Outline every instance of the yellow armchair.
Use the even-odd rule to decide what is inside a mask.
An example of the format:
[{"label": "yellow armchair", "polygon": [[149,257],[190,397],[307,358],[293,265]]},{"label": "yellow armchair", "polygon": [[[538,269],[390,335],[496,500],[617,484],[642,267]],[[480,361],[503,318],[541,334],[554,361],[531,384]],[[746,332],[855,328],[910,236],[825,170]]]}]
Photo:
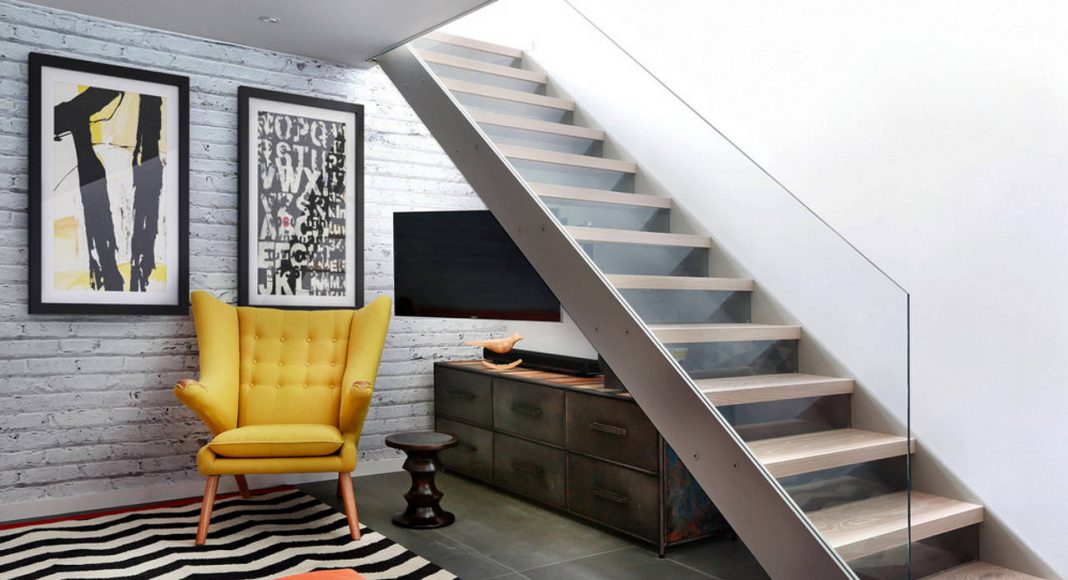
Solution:
[{"label": "yellow armchair", "polygon": [[204,544],[220,475],[233,475],[243,496],[250,496],[245,474],[324,472],[336,472],[353,539],[359,539],[360,533],[351,476],[356,464],[356,450],[369,406],[390,319],[391,300],[383,295],[359,310],[294,311],[231,306],[202,291],[192,293],[192,307],[200,353],[200,380],[181,380],[175,387],[175,395],[204,421],[214,438],[197,452],[197,470],[208,476],[196,539],[198,545]]}]

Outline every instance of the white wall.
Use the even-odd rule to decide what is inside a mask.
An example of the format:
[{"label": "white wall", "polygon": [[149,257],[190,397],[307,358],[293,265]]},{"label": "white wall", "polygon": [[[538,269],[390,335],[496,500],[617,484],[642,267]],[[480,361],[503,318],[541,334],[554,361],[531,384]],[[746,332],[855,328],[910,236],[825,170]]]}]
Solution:
[{"label": "white wall", "polygon": [[518,333],[525,338],[516,345],[517,349],[585,358],[596,359],[598,354],[566,311],[561,308],[561,322],[557,323],[545,322],[503,321],[506,333]]},{"label": "white wall", "polygon": [[[393,292],[392,212],[434,209],[482,209],[483,204],[381,70],[350,68],[299,57],[219,43],[0,0],[0,295],[0,520],[199,494],[203,478],[195,471],[194,453],[211,436],[200,420],[177,401],[171,390],[178,379],[196,376],[196,343],[190,316],[28,316],[27,311],[27,54],[33,50],[190,76],[190,264],[192,289],[206,289],[230,301],[236,297],[237,225],[237,86],[249,85],[365,104],[366,120],[365,279],[368,296]],[[500,335],[505,329],[499,322],[402,318],[393,320],[360,449],[358,474],[398,466],[398,452],[383,445],[385,435],[399,430],[429,428],[433,423],[432,365],[435,360],[475,357],[478,349],[462,346],[462,341]],[[267,484],[266,476],[256,476],[253,485]]]},{"label": "white wall", "polygon": [[[1068,67],[1068,5],[1056,2],[895,2],[816,0],[803,3],[670,0],[651,5],[637,0],[573,0],[575,4],[707,117],[727,136],[912,293],[912,427],[919,440],[918,489],[937,484],[939,462],[957,476],[987,507],[992,524],[984,533],[983,556],[1046,574],[1052,572],[1022,549],[1012,550],[1013,534],[1059,574],[1068,574],[1067,505],[1060,499],[1068,476],[1068,325]],[[784,279],[793,266],[784,252],[778,264],[766,259],[773,249],[746,246],[744,227],[753,227],[750,238],[765,236],[758,223],[728,223],[709,209],[738,198],[735,183],[767,193],[769,221],[790,223],[781,203],[741,173],[711,177],[703,200],[679,173],[655,175],[675,194],[677,188],[713,234],[833,353],[900,419],[902,408],[873,357],[900,339],[869,327],[892,317],[850,302],[855,299],[890,300],[875,284],[833,284],[820,277]],[[571,63],[553,48],[575,40],[582,28],[561,2],[541,3],[532,13],[548,14],[539,37],[521,1],[502,1],[452,29],[511,44],[531,42],[538,61],[644,165],[668,167],[671,161],[652,152],[651,162],[626,137],[661,112],[661,102],[635,98],[650,88],[640,74],[621,65],[616,71],[638,91],[605,94],[604,78],[581,77],[578,70],[584,57],[606,47],[582,33],[589,50],[573,51]],[[692,129],[680,128],[680,139],[654,143],[679,157],[718,150]],[[820,267],[807,252],[830,248],[829,242],[798,235],[808,247],[796,251],[805,266]],[[860,276],[848,256],[827,254],[833,269],[845,264],[845,275]],[[811,286],[824,293],[823,309],[812,301]],[[872,312],[874,319],[851,318],[854,312]],[[807,232],[808,218],[794,216]],[[756,212],[755,201],[738,200]]]}]

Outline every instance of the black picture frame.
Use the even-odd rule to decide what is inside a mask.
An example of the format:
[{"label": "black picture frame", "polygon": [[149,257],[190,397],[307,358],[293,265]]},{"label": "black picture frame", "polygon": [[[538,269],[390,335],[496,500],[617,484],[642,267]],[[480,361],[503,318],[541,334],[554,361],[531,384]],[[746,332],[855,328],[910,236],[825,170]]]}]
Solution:
[{"label": "black picture frame", "polygon": [[[239,186],[238,207],[239,238],[238,267],[239,275],[238,304],[242,306],[259,306],[272,308],[310,310],[323,309],[358,308],[363,305],[364,295],[364,106],[359,104],[286,93],[242,85],[238,90],[238,145]],[[253,189],[250,177],[254,162],[252,156],[259,144],[258,139],[250,136],[252,108],[253,100],[281,107],[291,105],[350,115],[354,134],[352,163],[353,175],[352,203],[345,206],[351,228],[346,230],[346,235],[352,237],[353,249],[351,260],[352,276],[351,300],[344,303],[334,300],[329,304],[310,304],[315,297],[305,297],[303,304],[288,304],[278,298],[254,299],[254,292],[259,280],[250,273],[258,242],[257,224],[252,218],[252,210],[260,211],[259,184]]]},{"label": "black picture frame", "polygon": [[[189,309],[189,77],[135,68],[87,61],[41,53],[30,53],[29,58],[29,284],[29,314],[61,314],[188,315]],[[121,81],[148,83],[176,88],[177,102],[166,106],[177,106],[177,126],[166,125],[166,131],[177,131],[177,148],[167,147],[164,166],[175,162],[176,182],[175,186],[177,230],[172,232],[177,239],[177,255],[174,262],[167,263],[167,280],[175,280],[176,292],[167,292],[175,296],[166,303],[104,303],[47,299],[43,295],[42,276],[46,274],[43,264],[43,236],[47,230],[41,220],[53,217],[44,215],[44,186],[53,182],[44,176],[45,162],[44,145],[58,140],[55,134],[46,138],[41,134],[43,122],[42,114],[54,111],[54,105],[46,108],[42,102],[46,92],[42,79],[44,69],[109,77]],[[126,291],[128,281],[124,279],[122,295],[136,298],[139,294]],[[48,126],[55,128],[55,116]],[[177,272],[169,271],[177,263]],[[169,178],[168,167],[163,178]]]}]

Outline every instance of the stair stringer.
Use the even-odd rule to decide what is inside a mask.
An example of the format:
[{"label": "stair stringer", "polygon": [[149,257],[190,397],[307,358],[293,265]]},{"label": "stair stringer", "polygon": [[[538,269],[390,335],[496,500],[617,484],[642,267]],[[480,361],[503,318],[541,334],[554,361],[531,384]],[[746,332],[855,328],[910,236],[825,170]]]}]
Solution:
[{"label": "stair stringer", "polygon": [[824,541],[774,479],[764,470],[720,413],[705,398],[684,371],[559,224],[537,196],[413,50],[406,45],[377,58],[381,66],[486,205],[564,306],[595,349],[608,360],[637,402],[678,453],[682,460],[767,572],[774,578],[854,578],[854,574]]}]

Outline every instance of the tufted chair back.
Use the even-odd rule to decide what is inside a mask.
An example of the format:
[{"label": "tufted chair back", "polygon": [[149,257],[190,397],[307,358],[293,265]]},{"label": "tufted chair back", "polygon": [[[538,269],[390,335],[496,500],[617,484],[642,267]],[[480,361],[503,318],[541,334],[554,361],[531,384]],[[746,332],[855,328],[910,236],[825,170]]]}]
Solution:
[{"label": "tufted chair back", "polygon": [[339,416],[340,388],[346,367],[353,314],[352,310],[294,311],[249,307],[238,307],[240,339],[239,406],[238,426],[295,423],[337,425]]}]

